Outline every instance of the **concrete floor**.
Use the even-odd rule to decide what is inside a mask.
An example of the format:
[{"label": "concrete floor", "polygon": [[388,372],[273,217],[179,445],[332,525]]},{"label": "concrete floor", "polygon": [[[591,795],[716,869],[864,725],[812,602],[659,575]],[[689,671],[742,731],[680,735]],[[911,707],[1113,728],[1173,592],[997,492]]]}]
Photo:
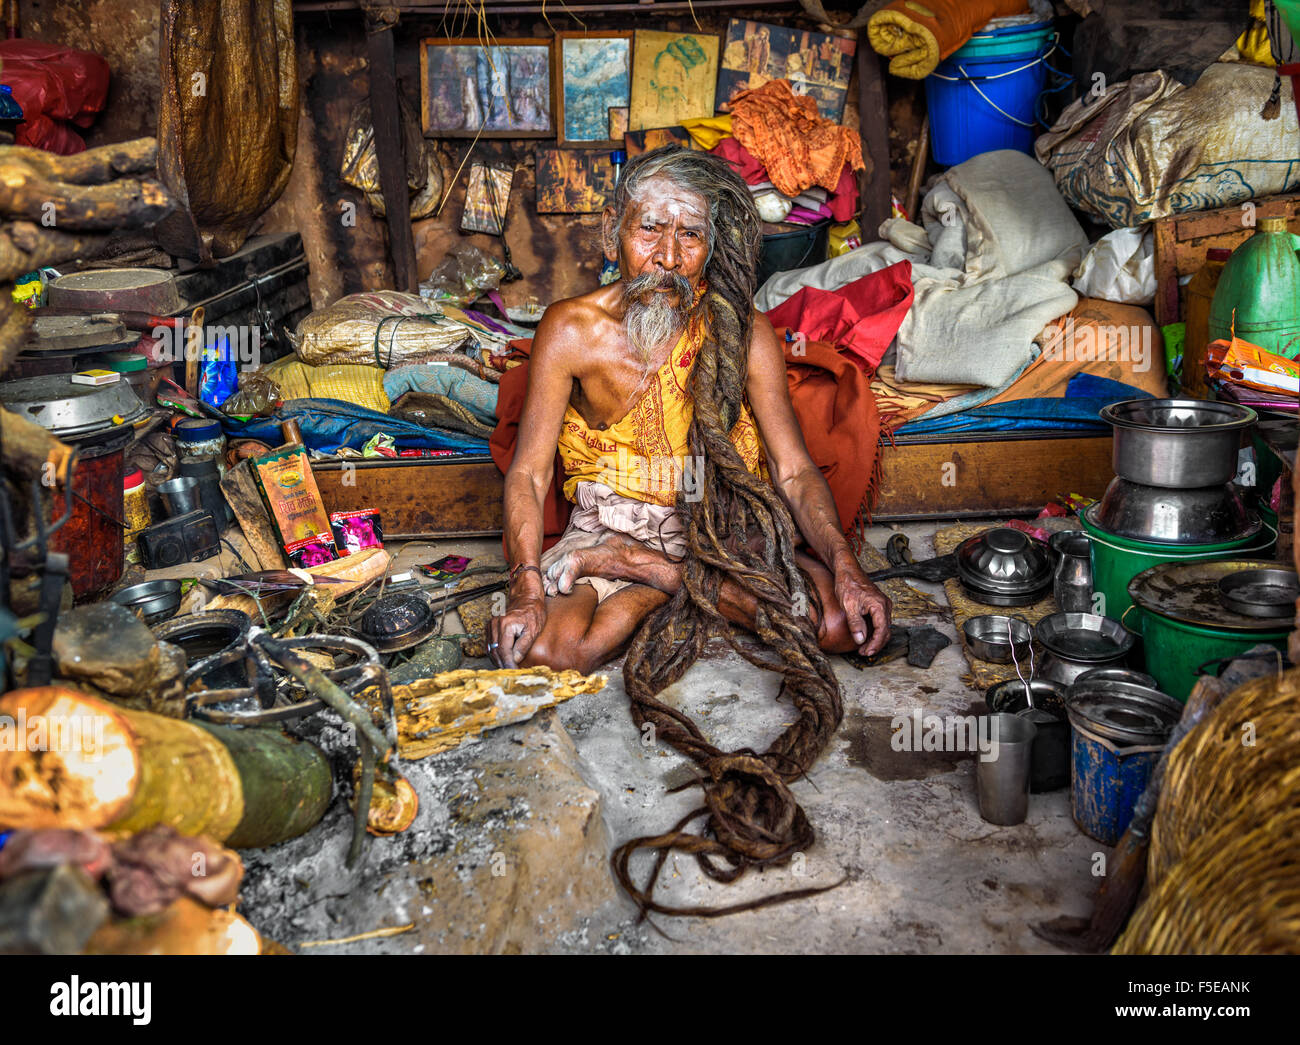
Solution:
[{"label": "concrete floor", "polygon": [[[634,906],[606,882],[573,898],[568,927],[540,936],[536,948],[560,952],[1045,953],[1054,950],[1030,932],[1030,923],[1064,914],[1087,916],[1096,886],[1094,855],[1105,850],[1082,834],[1070,820],[1068,790],[1031,797],[1028,822],[1012,828],[989,825],[977,813],[973,760],[957,753],[892,751],[889,742],[892,717],[914,712],[965,715],[983,709],[982,698],[959,681],[966,665],[950,621],[930,621],[955,640],[925,671],[899,661],[862,672],[835,657],[844,695],[844,725],[806,779],[793,787],[817,834],[816,844],[789,868],[749,874],[737,884],[721,885],[704,876],[689,857],[670,859],[656,896],[668,904],[731,904],[777,892],[845,881],[825,895],[716,919],[654,917],[661,932],[635,921]],[[311,938],[335,938],[412,918],[409,858],[419,861],[422,849],[471,853],[474,839],[455,839],[445,807],[474,784],[475,766],[514,757],[528,723],[495,731],[462,749],[407,766],[424,803],[411,838],[374,840],[369,871],[352,878],[339,867],[351,819],[344,810],[298,841],[251,856],[243,909],[254,925],[288,945]],[[578,774],[598,796],[607,845],[664,830],[698,803],[698,791],[669,795],[687,761],[665,745],[644,747],[629,714],[620,670],[614,666],[604,692],[576,697],[558,708],[558,719],[576,747]],[[662,698],[689,713],[718,747],[763,749],[788,720],[789,705],[775,702],[776,679],[720,649],[700,662]],[[398,953],[458,948],[441,935],[418,932],[332,949],[338,951]],[[396,569],[453,552],[468,555],[500,550],[498,540],[414,543],[399,550]],[[917,559],[933,554],[933,523],[905,527]],[[882,548],[890,530],[876,527],[867,538]],[[648,856],[632,866],[638,879],[647,872]],[[944,603],[941,587],[919,585]],[[292,902],[291,878],[305,894]],[[584,865],[582,877],[602,874]]]}]

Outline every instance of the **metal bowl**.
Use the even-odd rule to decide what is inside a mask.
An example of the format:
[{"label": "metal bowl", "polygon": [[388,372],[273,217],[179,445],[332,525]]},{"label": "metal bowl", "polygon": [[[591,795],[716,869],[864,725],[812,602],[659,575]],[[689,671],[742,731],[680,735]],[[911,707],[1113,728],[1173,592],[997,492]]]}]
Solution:
[{"label": "metal bowl", "polygon": [[1095,683],[1120,683],[1140,686],[1151,689],[1158,689],[1158,684],[1155,678],[1145,673],[1128,668],[1116,667],[1096,667],[1082,672],[1074,681],[1073,686],[1089,685]]},{"label": "metal bowl", "polygon": [[1041,619],[1035,627],[1035,637],[1047,651],[1066,661],[1086,663],[1113,661],[1128,654],[1134,645],[1135,636],[1115,620],[1093,614],[1071,613],[1056,613]]},{"label": "metal bowl", "polygon": [[1008,527],[998,527],[966,539],[956,549],[958,576],[963,583],[981,592],[1009,595],[1022,595],[1051,584],[1051,563],[1045,551],[1036,541],[1020,530]]},{"label": "metal bowl", "polygon": [[1100,503],[1087,509],[1089,521],[1115,535],[1145,542],[1186,545],[1223,543],[1251,537],[1261,528],[1261,521],[1248,510],[1232,485],[1176,489],[1146,486],[1117,477],[1111,481]]},{"label": "metal bowl", "polygon": [[1296,614],[1296,599],[1300,597],[1300,580],[1295,569],[1275,568],[1241,570],[1224,576],[1218,583],[1220,598],[1226,608],[1248,616],[1266,618],[1289,618]]},{"label": "metal bowl", "polygon": [[1029,625],[1024,619],[1000,615],[987,614],[971,617],[964,623],[963,628],[968,647],[977,658],[988,662],[1001,664],[1012,662],[1014,645],[1014,659],[1023,661],[1029,658],[1032,633]]},{"label": "metal bowl", "polygon": [[1229,483],[1237,472],[1237,453],[1242,431],[1255,423],[1258,415],[1249,408],[1232,403],[1189,399],[1136,399],[1113,404],[1100,410],[1100,418],[1113,426],[1113,466],[1117,476],[1135,483],[1170,488],[1199,488]]},{"label": "metal bowl", "polygon": [[176,612],[181,602],[181,583],[177,580],[153,580],[129,586],[111,596],[110,601],[126,607],[140,614],[148,626],[171,618]]}]

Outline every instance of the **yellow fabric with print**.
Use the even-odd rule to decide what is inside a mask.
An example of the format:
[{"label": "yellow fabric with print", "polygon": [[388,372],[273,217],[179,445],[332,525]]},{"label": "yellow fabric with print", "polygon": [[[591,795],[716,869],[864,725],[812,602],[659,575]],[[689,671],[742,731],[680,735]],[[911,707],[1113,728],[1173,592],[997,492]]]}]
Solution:
[{"label": "yellow fabric with print", "polygon": [[268,365],[261,371],[278,385],[285,400],[304,398],[325,398],[343,401],[386,414],[391,405],[383,386],[384,371],[374,366],[354,364],[327,364],[319,366],[310,366],[289,355]]},{"label": "yellow fabric with print", "polygon": [[[689,393],[691,373],[703,338],[703,323],[692,323],[652,379],[649,388],[620,420],[606,430],[590,429],[579,412],[570,405],[564,415],[558,446],[565,475],[562,493],[573,502],[578,484],[583,481],[600,482],[627,498],[665,506],[675,505],[679,487],[689,492],[703,480],[702,472],[689,462],[689,429],[693,416],[693,401]],[[750,473],[768,478],[763,451],[752,412],[746,402],[729,437]]]}]

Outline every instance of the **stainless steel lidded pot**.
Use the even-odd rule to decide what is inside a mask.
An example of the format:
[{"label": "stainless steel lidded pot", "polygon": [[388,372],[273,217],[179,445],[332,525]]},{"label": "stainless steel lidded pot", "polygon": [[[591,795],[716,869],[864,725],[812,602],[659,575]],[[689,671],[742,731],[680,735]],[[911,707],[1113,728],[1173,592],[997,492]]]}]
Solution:
[{"label": "stainless steel lidded pot", "polygon": [[1189,399],[1134,399],[1113,404],[1100,410],[1100,417],[1113,427],[1113,467],[1118,476],[1133,483],[1166,488],[1198,488],[1229,483],[1237,473],[1237,454],[1242,431],[1255,423],[1258,415],[1250,408],[1231,403]]}]

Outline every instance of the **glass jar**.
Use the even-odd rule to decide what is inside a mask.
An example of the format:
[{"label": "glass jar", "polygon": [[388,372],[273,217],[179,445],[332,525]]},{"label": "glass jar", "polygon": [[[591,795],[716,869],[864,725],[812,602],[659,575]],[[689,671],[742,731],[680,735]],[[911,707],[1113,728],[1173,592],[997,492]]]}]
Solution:
[{"label": "glass jar", "polygon": [[178,423],[173,430],[178,456],[182,459],[193,459],[210,455],[215,458],[220,472],[224,476],[226,469],[224,451],[227,444],[220,422],[203,418],[186,418]]}]

